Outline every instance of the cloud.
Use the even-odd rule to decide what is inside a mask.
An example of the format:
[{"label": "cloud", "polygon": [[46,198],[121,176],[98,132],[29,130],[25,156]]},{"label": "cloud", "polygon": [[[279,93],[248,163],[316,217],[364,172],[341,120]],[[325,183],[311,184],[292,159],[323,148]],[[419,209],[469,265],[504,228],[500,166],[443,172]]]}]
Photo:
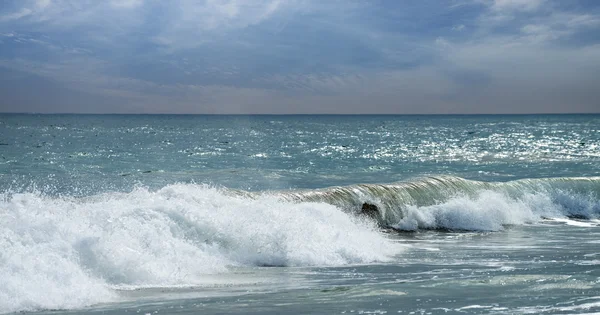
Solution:
[{"label": "cloud", "polygon": [[144,1],[145,0],[111,0],[110,3],[112,6],[120,8],[126,8],[130,9],[138,7],[142,5]]},{"label": "cloud", "polygon": [[600,15],[592,15],[585,13],[561,13],[559,12],[550,14],[540,18],[532,19],[530,20],[536,24],[527,24],[522,26],[520,30],[523,37],[526,40],[537,42],[544,42],[556,40],[570,36],[576,33],[600,26]]},{"label": "cloud", "polygon": [[51,4],[51,0],[24,0],[20,3],[25,5],[16,11],[2,15],[0,15],[0,22],[8,22],[32,16],[42,11]]},{"label": "cloud", "polygon": [[529,24],[522,27],[521,30],[527,40],[533,42],[543,42],[557,39],[562,36],[568,34],[563,30],[556,30],[551,27],[552,26],[540,24],[537,25],[533,24]]},{"label": "cloud", "polygon": [[460,25],[456,25],[452,27],[452,30],[455,31],[461,31],[465,30],[466,26],[463,24],[458,24]]},{"label": "cloud", "polygon": [[[153,38],[155,43],[162,45],[171,50],[187,49],[199,46],[204,43],[212,41],[223,33],[233,30],[241,29],[261,23],[273,15],[273,14],[284,5],[278,0],[235,0],[221,1],[213,0],[199,1],[183,0],[178,3],[179,5],[172,8],[172,17],[170,22]],[[286,5],[292,5],[294,1],[287,1]]]},{"label": "cloud", "polygon": [[491,10],[504,12],[507,11],[533,11],[538,9],[544,4],[545,0],[494,0],[491,4]]},{"label": "cloud", "polygon": [[13,13],[12,13],[0,16],[0,22],[4,22],[21,19],[22,18],[31,15],[33,11],[27,8],[23,8],[18,11]]},{"label": "cloud", "polygon": [[[0,69],[27,74],[48,87],[44,92],[60,86],[86,103],[85,111],[101,111],[107,99],[116,100],[123,108],[109,107],[123,112],[238,113],[460,113],[570,111],[593,111],[600,95],[592,84],[599,81],[600,52],[597,36],[589,35],[600,27],[599,10],[571,6],[551,0],[466,0],[432,4],[428,2],[384,2],[241,0],[167,1],[145,0],[100,1],[84,0],[25,0],[0,11]],[[73,111],[75,102],[62,109]],[[61,111],[60,103],[49,110]],[[25,84],[21,90],[32,92]]]},{"label": "cloud", "polygon": [[561,40],[567,40],[577,34],[600,27],[600,12],[592,7],[587,9],[579,1],[567,2],[569,3],[547,0],[495,0],[491,1],[481,0],[473,0],[477,3],[484,3],[488,8],[477,19],[476,29],[479,37],[492,37],[501,34],[507,37],[513,37],[513,41],[539,43],[557,42]]},{"label": "cloud", "polygon": [[[48,7],[48,6],[52,4],[52,0],[35,0],[35,4],[34,4],[37,9],[44,9]],[[126,1],[128,0],[123,0]]]},{"label": "cloud", "polygon": [[479,17],[480,21],[488,26],[494,26],[509,23],[518,22],[520,16],[530,16],[550,9],[550,5],[547,5],[546,0],[474,0],[478,3],[483,2],[487,7],[487,12],[485,12]]}]

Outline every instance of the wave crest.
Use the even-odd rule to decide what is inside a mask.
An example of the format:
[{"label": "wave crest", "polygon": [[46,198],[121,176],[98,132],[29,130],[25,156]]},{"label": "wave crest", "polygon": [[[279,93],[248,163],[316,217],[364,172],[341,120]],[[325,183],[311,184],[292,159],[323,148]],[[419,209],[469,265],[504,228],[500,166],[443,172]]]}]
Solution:
[{"label": "wave crest", "polygon": [[205,275],[225,273],[233,266],[294,266],[337,265],[388,260],[400,248],[378,231],[375,225],[352,216],[329,204],[312,202],[289,203],[274,196],[247,197],[225,190],[204,186],[183,184],[167,186],[155,192],[140,188],[129,193],[109,193],[83,198],[58,197],[54,198],[31,193],[0,196],[0,271],[3,281],[0,291],[0,311],[7,312],[38,309],[70,308],[108,301],[114,297],[114,289],[209,284]]},{"label": "wave crest", "polygon": [[373,205],[378,212],[376,219],[380,226],[404,230],[429,229],[462,230],[480,230],[493,231],[502,229],[506,225],[520,224],[538,221],[544,218],[564,218],[591,219],[600,217],[600,177],[524,179],[506,182],[483,182],[448,176],[437,176],[390,184],[364,184],[307,191],[294,191],[281,193],[281,198],[287,200],[324,202],[337,205],[357,214],[364,212],[364,205]]}]

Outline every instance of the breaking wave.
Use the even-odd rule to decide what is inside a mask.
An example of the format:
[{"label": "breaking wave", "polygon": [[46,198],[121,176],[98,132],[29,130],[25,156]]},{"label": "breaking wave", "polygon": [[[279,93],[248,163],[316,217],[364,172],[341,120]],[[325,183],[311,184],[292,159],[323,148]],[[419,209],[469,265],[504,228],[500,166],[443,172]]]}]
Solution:
[{"label": "breaking wave", "polygon": [[84,198],[50,197],[32,193],[6,194],[0,196],[0,312],[8,312],[41,309],[58,309],[75,308],[102,302],[112,301],[116,298],[115,289],[127,289],[189,285],[209,285],[206,275],[221,274],[236,266],[297,266],[338,265],[387,261],[400,247],[379,232],[375,224],[355,217],[330,204],[310,202],[285,202],[275,196],[250,197],[230,191],[201,185],[169,185],[155,192],[144,189],[138,189],[128,193],[109,193]]},{"label": "breaking wave", "polygon": [[[50,196],[37,193],[0,193],[0,312],[74,308],[118,299],[115,290],[156,287],[209,285],[207,275],[226,274],[234,267],[273,266],[324,266],[388,261],[402,250],[401,244],[380,232],[380,227],[412,231],[422,229],[497,231],[509,225],[533,223],[550,218],[596,219],[600,217],[600,178],[526,179],[508,182],[481,182],[446,176],[425,178],[390,184],[365,184],[321,189],[253,193],[199,185],[184,184],[170,185],[156,191],[142,188],[125,193],[115,192],[86,197]],[[365,216],[365,204],[371,212]]]},{"label": "breaking wave", "polygon": [[497,231],[508,225],[531,223],[550,218],[572,218],[584,220],[594,219],[600,217],[600,177],[524,179],[506,182],[486,182],[469,180],[450,176],[437,176],[390,184],[363,184],[306,191],[293,191],[281,193],[281,197],[286,200],[323,202],[333,204],[360,215],[365,205],[371,205],[378,210],[369,216],[376,220],[380,226],[403,230],[433,229],[456,230]]}]

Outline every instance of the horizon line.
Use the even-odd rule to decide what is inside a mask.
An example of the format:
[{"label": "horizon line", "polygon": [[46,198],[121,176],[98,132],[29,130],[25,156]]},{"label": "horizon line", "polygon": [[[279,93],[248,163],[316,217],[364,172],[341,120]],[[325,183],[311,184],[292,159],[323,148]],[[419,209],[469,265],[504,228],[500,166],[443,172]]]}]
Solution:
[{"label": "horizon line", "polygon": [[52,113],[44,112],[0,112],[0,115],[150,115],[159,116],[163,115],[180,116],[478,116],[511,115],[515,116],[538,115],[600,115],[600,112],[550,112],[546,113],[542,112],[522,113],[116,113],[112,112],[106,113],[89,113],[67,112],[56,112]]}]

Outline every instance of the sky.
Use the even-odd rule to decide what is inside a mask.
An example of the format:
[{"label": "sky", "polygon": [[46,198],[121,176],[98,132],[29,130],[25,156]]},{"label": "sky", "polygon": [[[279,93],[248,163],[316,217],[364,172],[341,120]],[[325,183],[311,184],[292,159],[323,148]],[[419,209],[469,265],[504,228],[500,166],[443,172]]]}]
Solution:
[{"label": "sky", "polygon": [[594,0],[196,0],[0,0],[0,112],[71,113],[180,113],[203,114],[478,114],[501,113],[600,113],[600,1]]}]

